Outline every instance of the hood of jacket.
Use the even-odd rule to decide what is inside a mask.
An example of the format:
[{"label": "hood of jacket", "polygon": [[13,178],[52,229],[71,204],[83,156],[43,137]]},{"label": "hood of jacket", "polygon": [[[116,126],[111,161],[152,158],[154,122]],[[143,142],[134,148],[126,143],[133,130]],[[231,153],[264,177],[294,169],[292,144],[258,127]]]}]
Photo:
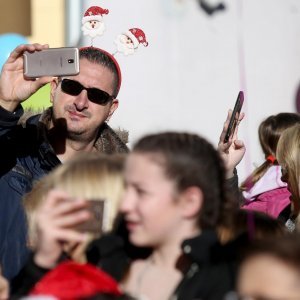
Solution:
[{"label": "hood of jacket", "polygon": [[273,165],[275,166],[271,166],[263,176],[247,191],[243,191],[243,195],[246,200],[251,201],[253,200],[259,195],[266,192],[287,186],[287,184],[281,180],[282,175],[281,168],[279,165]]}]

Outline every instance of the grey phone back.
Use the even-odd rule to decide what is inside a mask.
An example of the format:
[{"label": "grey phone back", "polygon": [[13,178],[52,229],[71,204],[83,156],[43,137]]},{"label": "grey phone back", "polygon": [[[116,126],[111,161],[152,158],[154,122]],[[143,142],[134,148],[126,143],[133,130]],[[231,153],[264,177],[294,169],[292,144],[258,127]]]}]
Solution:
[{"label": "grey phone back", "polygon": [[63,48],[51,48],[42,50],[31,53],[26,51],[23,55],[24,59],[24,76],[28,78],[36,78],[44,76],[60,76],[75,75],[79,73],[79,52],[78,48],[70,47],[65,47]]}]

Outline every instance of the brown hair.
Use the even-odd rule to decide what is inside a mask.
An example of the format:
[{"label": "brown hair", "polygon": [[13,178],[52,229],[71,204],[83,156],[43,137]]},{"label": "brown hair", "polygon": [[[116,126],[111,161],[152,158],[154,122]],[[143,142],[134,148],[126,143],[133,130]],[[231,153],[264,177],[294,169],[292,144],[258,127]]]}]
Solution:
[{"label": "brown hair", "polygon": [[244,209],[239,209],[233,217],[232,223],[230,225],[232,226],[220,226],[218,231],[221,242],[225,243],[234,239],[243,234],[247,234],[249,241],[282,236],[287,233],[287,229],[281,221],[261,212],[248,210]]},{"label": "brown hair", "polygon": [[299,233],[289,233],[280,237],[272,238],[261,239],[256,241],[251,245],[247,251],[245,251],[243,261],[256,256],[263,255],[270,255],[280,260],[295,269],[300,273],[300,255],[299,257],[300,249],[300,238]]},{"label": "brown hair", "polygon": [[265,156],[265,160],[260,166],[255,169],[252,173],[241,185],[241,190],[249,190],[266,172],[272,165],[274,163],[266,159],[270,155],[276,158],[276,153],[278,141],[283,131],[288,128],[300,122],[300,115],[296,113],[278,113],[280,114],[270,116],[263,121],[259,126],[258,132],[260,144]]},{"label": "brown hair", "polygon": [[225,187],[225,179],[223,162],[218,153],[211,144],[197,134],[169,132],[149,135],[142,138],[134,145],[133,152],[140,153],[145,153],[151,155],[155,161],[158,161],[164,169],[166,176],[176,183],[176,187],[179,192],[183,191],[189,187],[196,186],[200,188],[204,197],[204,202],[199,214],[198,225],[201,228],[215,228],[223,217],[222,214],[227,214],[231,206]]},{"label": "brown hair", "polygon": [[84,58],[93,63],[96,63],[101,65],[105,67],[109,70],[111,71],[114,76],[113,97],[116,98],[119,92],[121,84],[122,79],[121,76],[121,71],[118,63],[114,57],[109,53],[102,49],[94,47],[85,47],[79,49],[79,53],[80,59]]}]

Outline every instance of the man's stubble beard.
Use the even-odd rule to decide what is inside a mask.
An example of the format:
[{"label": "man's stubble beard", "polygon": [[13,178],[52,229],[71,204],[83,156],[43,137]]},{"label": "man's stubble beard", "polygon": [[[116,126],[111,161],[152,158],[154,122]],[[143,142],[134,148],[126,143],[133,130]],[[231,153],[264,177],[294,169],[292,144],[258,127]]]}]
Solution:
[{"label": "man's stubble beard", "polygon": [[[52,121],[56,134],[59,137],[67,139],[72,141],[83,142],[94,139],[96,136],[99,129],[95,129],[94,133],[88,132],[88,128],[81,128],[71,129],[68,125],[68,123],[66,119],[62,117],[57,117],[55,110],[53,106],[53,110]],[[65,106],[64,109],[65,112],[68,113],[68,111],[75,111],[73,110],[75,109],[70,106]],[[90,117],[90,113],[88,112],[79,112],[83,114],[88,118]]]}]

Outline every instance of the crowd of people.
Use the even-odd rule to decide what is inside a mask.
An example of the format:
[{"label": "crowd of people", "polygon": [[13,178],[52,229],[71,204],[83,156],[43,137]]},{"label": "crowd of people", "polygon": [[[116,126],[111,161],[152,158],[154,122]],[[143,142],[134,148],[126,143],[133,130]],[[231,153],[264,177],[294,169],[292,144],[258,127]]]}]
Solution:
[{"label": "crowd of people", "polygon": [[[35,52],[47,49],[47,44],[19,45],[10,55],[3,67],[0,78],[0,141],[2,150],[0,184],[0,299],[79,299],[185,300],[276,299],[300,299],[299,283],[300,275],[299,253],[300,245],[298,218],[300,207],[300,116],[295,113],[280,113],[266,118],[259,127],[259,138],[266,160],[239,186],[236,168],[244,156],[246,147],[238,137],[238,128],[245,114],[239,114],[236,127],[228,142],[224,142],[232,111],[229,112],[216,147],[197,134],[189,132],[167,132],[148,134],[138,140],[129,151],[124,138],[106,124],[118,106],[118,95],[121,85],[121,70],[114,57],[102,49],[90,47],[80,49],[80,74],[73,76],[61,77],[42,77],[32,81],[23,77],[23,51]],[[20,104],[46,83],[50,83],[52,106],[40,114],[23,119],[24,110]]]}]

